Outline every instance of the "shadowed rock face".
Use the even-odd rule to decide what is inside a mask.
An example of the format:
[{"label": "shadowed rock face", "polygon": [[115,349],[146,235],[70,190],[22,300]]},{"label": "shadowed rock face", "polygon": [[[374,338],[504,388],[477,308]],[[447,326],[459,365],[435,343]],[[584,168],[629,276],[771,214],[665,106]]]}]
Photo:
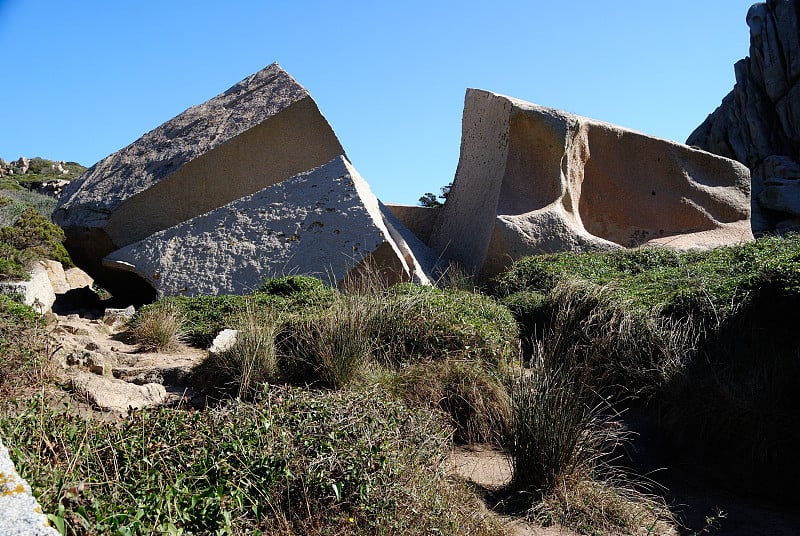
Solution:
[{"label": "shadowed rock face", "polygon": [[112,252],[193,217],[212,210],[304,171],[317,167],[344,153],[339,141],[306,90],[275,63],[208,101],[189,109],[143,136],[135,142],[99,162],[66,188],[54,216],[55,222],[64,228],[67,236],[66,246],[75,261],[115,295],[142,296],[153,291],[136,278],[128,279],[102,266],[102,259]]},{"label": "shadowed rock face", "polygon": [[656,243],[676,247],[709,247],[751,239],[749,216],[749,172],[738,162],[629,130],[481,90],[468,90],[465,104],[460,162],[446,205],[438,210],[428,244],[437,252],[484,276],[493,276],[521,256],[555,251],[605,249]]},{"label": "shadowed rock face", "polygon": [[687,143],[726,157],[736,159],[749,167],[752,173],[752,230],[757,235],[768,233],[800,230],[800,114],[800,2],[793,0],[772,0],[765,3],[754,4],[747,13],[746,21],[750,29],[749,56],[735,64],[736,85],[719,106],[688,138]]},{"label": "shadowed rock face", "polygon": [[366,183],[344,157],[337,157],[323,166],[296,176],[175,226],[112,253],[104,260],[108,267],[132,271],[145,280],[161,295],[247,294],[258,288],[265,278],[297,273],[311,274],[334,284],[342,282],[356,267],[369,263],[381,269],[389,283],[403,280],[429,283],[425,272],[430,270],[435,259],[428,258],[429,266],[422,267],[413,253],[426,249],[395,220],[373,195]]}]

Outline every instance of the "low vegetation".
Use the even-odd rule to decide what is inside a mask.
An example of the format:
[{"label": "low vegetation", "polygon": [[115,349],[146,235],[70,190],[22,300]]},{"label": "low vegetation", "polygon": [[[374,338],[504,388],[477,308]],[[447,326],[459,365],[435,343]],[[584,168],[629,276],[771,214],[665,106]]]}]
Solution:
[{"label": "low vegetation", "polygon": [[[114,425],[86,420],[35,397],[20,397],[0,414],[0,430],[55,525],[64,533],[269,534],[498,534],[502,531],[476,509],[472,492],[445,475],[444,460],[452,443],[492,443],[510,454],[514,478],[496,497],[517,505],[540,524],[561,523],[586,534],[659,534],[678,523],[662,502],[645,493],[648,488],[613,461],[621,441],[619,416],[632,407],[653,421],[673,454],[732,485],[757,493],[794,497],[800,466],[794,453],[800,441],[800,394],[795,387],[800,371],[800,344],[792,318],[800,303],[800,238],[792,236],[704,252],[645,249],[585,254],[563,253],[522,259],[480,291],[401,284],[388,288],[376,281],[333,289],[313,278],[292,276],[268,280],[249,296],[172,297],[141,308],[130,324],[143,349],[164,349],[181,340],[205,349],[222,328],[240,330],[234,346],[209,358],[195,377],[213,402],[203,410],[162,409],[133,412]],[[17,384],[41,382],[48,353],[43,332],[30,310],[5,297],[0,306],[0,392],[7,404]]]},{"label": "low vegetation", "polygon": [[39,494],[39,500],[55,526],[64,534],[273,534],[278,535],[347,534],[497,534],[496,529],[476,511],[464,486],[448,480],[443,467],[448,449],[448,431],[435,416],[386,399],[374,389],[327,392],[290,388],[269,388],[253,404],[230,403],[205,411],[152,410],[136,412],[119,423],[97,423],[46,407],[36,399],[19,408],[15,419],[0,419],[0,431],[10,444],[19,469]]}]

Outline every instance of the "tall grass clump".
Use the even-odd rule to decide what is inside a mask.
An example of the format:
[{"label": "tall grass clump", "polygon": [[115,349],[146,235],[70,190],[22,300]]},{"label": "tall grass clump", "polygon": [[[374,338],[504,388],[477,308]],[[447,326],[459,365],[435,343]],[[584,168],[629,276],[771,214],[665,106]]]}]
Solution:
[{"label": "tall grass clump", "polygon": [[552,327],[539,343],[546,353],[559,356],[563,364],[594,390],[617,399],[636,398],[647,400],[659,393],[691,360],[696,353],[701,334],[690,318],[677,319],[661,316],[657,309],[652,311],[638,310],[626,300],[614,295],[614,289],[608,285],[600,286],[584,281],[567,279],[558,283],[547,298],[552,317]]},{"label": "tall grass clump", "polygon": [[459,443],[490,443],[501,446],[509,430],[511,415],[510,397],[505,384],[506,376],[502,371],[492,370],[482,363],[454,359],[422,364],[414,364],[400,369],[391,379],[389,388],[410,406],[428,406],[441,411],[446,415],[454,430],[454,440]]},{"label": "tall grass clump", "polygon": [[130,327],[130,332],[134,340],[138,343],[140,351],[149,352],[163,351],[168,352],[177,350],[183,345],[185,338],[183,327],[184,317],[179,307],[173,301],[163,300],[145,309],[140,309],[131,320]]},{"label": "tall grass clump", "polygon": [[250,300],[245,303],[245,310],[233,321],[237,332],[235,340],[232,346],[222,351],[210,354],[208,358],[195,373],[195,380],[205,392],[218,392],[234,396],[242,400],[250,400],[260,391],[263,384],[277,381],[279,376],[279,360],[277,339],[282,329],[282,322],[276,312],[268,308],[259,308],[254,301]]},{"label": "tall grass clump", "polygon": [[339,295],[328,309],[321,314],[300,321],[291,326],[295,361],[302,367],[310,368],[316,378],[329,387],[338,389],[362,378],[372,361],[378,342],[375,336],[376,330],[380,330],[380,301],[374,297],[362,296]]},{"label": "tall grass clump", "polygon": [[549,524],[556,522],[588,534],[657,534],[667,530],[674,519],[662,501],[641,491],[637,480],[612,465],[611,454],[625,438],[619,427],[613,421],[615,414],[610,405],[585,383],[581,373],[572,369],[544,347],[538,345],[530,369],[522,372],[511,388],[511,423],[506,445],[512,462],[512,479],[508,488],[519,494],[530,506],[529,515],[540,523]]}]

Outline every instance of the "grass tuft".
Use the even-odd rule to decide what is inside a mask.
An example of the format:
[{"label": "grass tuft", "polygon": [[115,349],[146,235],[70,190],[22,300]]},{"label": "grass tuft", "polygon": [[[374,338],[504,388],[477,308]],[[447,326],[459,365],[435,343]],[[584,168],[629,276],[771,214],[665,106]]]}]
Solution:
[{"label": "grass tuft", "polygon": [[130,332],[134,339],[139,345],[140,351],[149,352],[159,351],[164,352],[175,351],[183,347],[185,336],[183,328],[184,317],[179,307],[173,301],[160,301],[145,310],[141,310],[131,319]]}]

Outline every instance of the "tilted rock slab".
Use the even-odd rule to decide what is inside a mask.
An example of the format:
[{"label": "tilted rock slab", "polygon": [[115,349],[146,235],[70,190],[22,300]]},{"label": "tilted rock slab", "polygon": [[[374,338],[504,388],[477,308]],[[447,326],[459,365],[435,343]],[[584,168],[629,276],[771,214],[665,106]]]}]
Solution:
[{"label": "tilted rock slab", "polygon": [[736,159],[749,167],[752,173],[752,227],[755,234],[800,230],[800,103],[800,2],[793,0],[772,0],[765,3],[754,4],[747,13],[746,21],[750,29],[749,55],[735,64],[736,85],[719,106],[687,139],[687,143],[726,157]]},{"label": "tilted rock slab", "polygon": [[709,247],[753,239],[750,230],[749,171],[743,164],[702,151],[608,124],[485,91],[470,89],[466,92],[460,160],[449,198],[439,213],[428,243],[434,251],[483,276],[495,275],[520,256],[568,250],[582,251],[659,244],[680,248]]},{"label": "tilted rock slab", "polygon": [[258,288],[266,278],[297,273],[314,275],[333,284],[339,284],[355,269],[370,265],[380,268],[390,282],[408,280],[426,283],[436,261],[431,251],[402,226],[374,196],[366,183],[344,157],[337,157],[328,163],[151,236],[108,255],[104,262],[115,269],[133,271],[155,288],[159,296],[182,295],[247,294]]},{"label": "tilted rock slab", "polygon": [[126,284],[102,268],[101,260],[109,253],[194,217],[212,210],[304,171],[317,167],[345,153],[338,140],[307,91],[277,64],[272,64],[209,101],[189,109],[146,134],[130,145],[100,161],[65,189],[53,218],[67,233],[66,245],[73,259],[103,286],[114,292],[126,293]]}]

